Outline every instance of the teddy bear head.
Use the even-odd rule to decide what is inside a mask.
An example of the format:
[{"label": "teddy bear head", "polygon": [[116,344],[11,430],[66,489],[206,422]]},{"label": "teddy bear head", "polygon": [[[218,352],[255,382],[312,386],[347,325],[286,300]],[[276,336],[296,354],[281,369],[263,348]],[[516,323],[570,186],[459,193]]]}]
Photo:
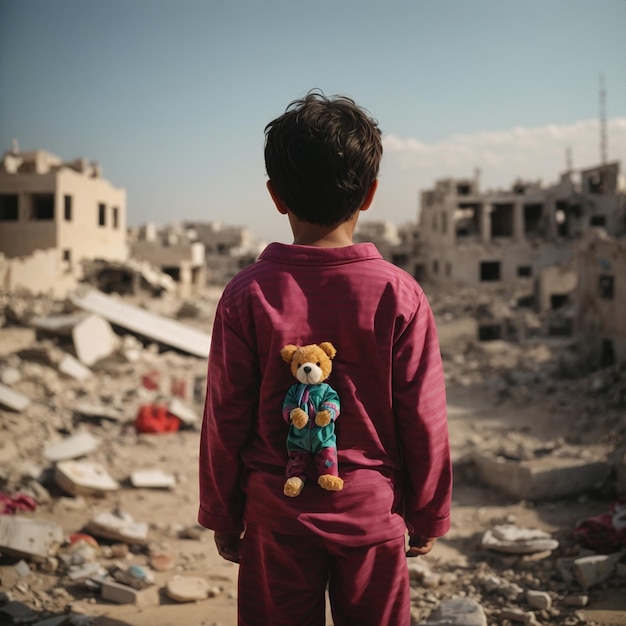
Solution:
[{"label": "teddy bear head", "polygon": [[336,354],[336,350],[330,342],[321,342],[323,343],[300,346],[289,344],[283,347],[280,352],[282,359],[290,365],[291,371],[295,378],[302,384],[317,384],[322,382],[329,377],[332,369],[332,365],[331,361]]}]

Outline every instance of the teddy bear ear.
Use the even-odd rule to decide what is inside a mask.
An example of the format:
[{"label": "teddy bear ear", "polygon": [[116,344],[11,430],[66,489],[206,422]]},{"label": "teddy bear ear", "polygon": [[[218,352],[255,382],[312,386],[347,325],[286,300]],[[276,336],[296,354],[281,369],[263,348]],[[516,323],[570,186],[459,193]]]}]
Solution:
[{"label": "teddy bear ear", "polygon": [[333,359],[336,354],[336,350],[331,342],[323,342],[318,345],[327,355],[330,359]]},{"label": "teddy bear ear", "polygon": [[291,344],[287,344],[281,349],[280,353],[281,357],[286,363],[290,363],[293,356],[298,348],[296,345]]}]

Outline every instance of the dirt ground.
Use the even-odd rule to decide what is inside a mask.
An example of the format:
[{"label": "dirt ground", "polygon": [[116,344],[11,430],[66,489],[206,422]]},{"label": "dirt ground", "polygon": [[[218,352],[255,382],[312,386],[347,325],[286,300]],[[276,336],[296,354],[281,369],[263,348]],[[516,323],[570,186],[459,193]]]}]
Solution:
[{"label": "dirt ground", "polygon": [[[176,626],[194,624],[201,626],[235,626],[237,565],[219,559],[210,532],[196,528],[199,431],[197,427],[165,435],[142,435],[101,422],[91,429],[105,440],[101,453],[114,476],[123,482],[123,488],[102,498],[87,497],[81,505],[50,485],[50,501],[39,506],[34,517],[59,523],[67,534],[76,533],[95,512],[119,508],[138,520],[150,522],[149,547],[171,552],[175,558],[175,569],[155,574],[155,583],[162,589],[159,606],[136,607],[105,602],[96,592],[52,573],[37,570],[18,584],[11,576],[14,560],[0,558],[0,590],[10,593],[11,598],[38,608],[46,608],[52,598],[59,609],[99,617],[93,622],[98,626]],[[435,588],[415,584],[413,591],[414,606],[422,608],[414,614],[424,616],[441,600],[461,595],[475,596],[486,610],[490,626],[511,624],[498,615],[504,600],[476,589],[475,573],[484,570],[516,582],[533,581],[560,598],[569,592],[554,579],[554,560],[514,559],[481,551],[480,538],[497,523],[512,522],[522,527],[546,530],[567,546],[570,531],[579,520],[608,511],[615,495],[607,489],[557,501],[537,503],[518,501],[480,483],[466,462],[468,454],[482,444],[494,443],[512,432],[529,439],[567,438],[573,426],[571,407],[559,408],[559,401],[547,405],[545,393],[534,393],[530,382],[524,394],[503,392],[500,378],[485,374],[478,377],[452,376],[448,382],[449,424],[455,471],[455,483],[451,531],[438,541],[432,553],[419,559],[440,577]],[[626,624],[626,581],[622,579],[588,591],[589,604],[576,609],[558,604],[558,609],[537,619],[544,624],[617,626]],[[185,605],[168,599],[162,588],[175,575],[204,577],[214,589],[213,597]],[[139,467],[157,467],[176,476],[178,485],[172,490],[135,489],[126,483],[129,470]],[[23,462],[26,448],[20,448],[20,439],[27,436],[32,426],[15,417],[0,412],[1,437],[11,437],[21,453],[3,469],[10,476],[9,464]],[[441,324],[442,350],[451,370],[459,336],[458,324],[447,333],[446,324]],[[119,374],[98,382],[100,397],[113,397],[123,378],[140,366],[123,366]],[[33,337],[16,337],[27,329],[15,329],[19,334],[4,333],[4,353],[0,349],[0,361]],[[604,445],[608,456],[613,442],[608,435],[584,431],[579,438],[582,445],[588,440]],[[148,564],[147,551],[142,548],[130,553],[127,563]],[[43,433],[68,428],[54,422],[45,425]],[[192,370],[202,371],[205,364],[194,362]],[[478,367],[470,363],[463,371],[476,372]],[[142,393],[132,396],[135,405],[142,401]],[[78,390],[68,401],[85,392]]]}]

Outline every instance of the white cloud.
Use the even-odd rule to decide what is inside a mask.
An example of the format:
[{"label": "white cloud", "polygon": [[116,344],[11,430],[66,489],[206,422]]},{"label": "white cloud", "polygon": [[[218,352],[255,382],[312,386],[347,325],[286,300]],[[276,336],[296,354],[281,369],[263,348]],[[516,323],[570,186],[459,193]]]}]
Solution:
[{"label": "white cloud", "polygon": [[[363,217],[374,220],[387,219],[399,223],[417,219],[419,191],[431,187],[439,178],[472,176],[478,167],[481,171],[481,188],[508,187],[518,178],[529,180],[541,180],[547,184],[555,181],[566,168],[567,150],[571,151],[574,169],[592,167],[600,162],[600,128],[598,120],[585,120],[566,125],[552,124],[533,128],[517,127],[507,130],[453,135],[440,142],[428,144],[413,138],[405,138],[386,134],[383,139],[384,153],[378,196],[372,212]],[[615,118],[607,122],[608,161],[620,160],[626,167],[626,118]]]}]

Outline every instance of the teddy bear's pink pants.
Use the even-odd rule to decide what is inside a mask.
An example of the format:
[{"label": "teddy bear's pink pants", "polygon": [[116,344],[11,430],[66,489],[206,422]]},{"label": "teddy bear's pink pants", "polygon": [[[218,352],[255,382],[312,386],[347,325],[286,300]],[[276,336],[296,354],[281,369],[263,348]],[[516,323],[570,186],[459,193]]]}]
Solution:
[{"label": "teddy bear's pink pants", "polygon": [[290,451],[286,471],[287,478],[298,477],[305,481],[307,477],[312,477],[312,462],[314,459],[317,472],[317,476],[326,475],[338,476],[337,452],[335,448],[324,448],[315,454],[305,451]]}]

